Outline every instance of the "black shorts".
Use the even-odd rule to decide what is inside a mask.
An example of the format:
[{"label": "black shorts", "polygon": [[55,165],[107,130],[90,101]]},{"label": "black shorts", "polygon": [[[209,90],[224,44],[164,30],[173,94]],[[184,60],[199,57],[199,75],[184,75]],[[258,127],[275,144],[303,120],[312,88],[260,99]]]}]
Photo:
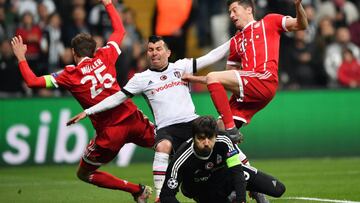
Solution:
[{"label": "black shorts", "polygon": [[178,150],[179,146],[189,139],[192,138],[192,121],[189,122],[176,124],[165,127],[162,128],[156,131],[154,148],[156,148],[156,145],[161,141],[165,139],[170,141],[172,145],[173,150],[172,150],[174,154],[177,150]]}]

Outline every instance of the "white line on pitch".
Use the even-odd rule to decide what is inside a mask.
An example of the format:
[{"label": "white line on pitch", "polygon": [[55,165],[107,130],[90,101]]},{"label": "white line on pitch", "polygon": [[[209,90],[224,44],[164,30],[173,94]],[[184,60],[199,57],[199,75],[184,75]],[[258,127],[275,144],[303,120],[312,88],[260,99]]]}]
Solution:
[{"label": "white line on pitch", "polygon": [[280,199],[299,200],[308,200],[315,201],[326,202],[343,203],[360,203],[360,202],[356,201],[341,200],[327,199],[316,198],[302,197],[285,197]]}]

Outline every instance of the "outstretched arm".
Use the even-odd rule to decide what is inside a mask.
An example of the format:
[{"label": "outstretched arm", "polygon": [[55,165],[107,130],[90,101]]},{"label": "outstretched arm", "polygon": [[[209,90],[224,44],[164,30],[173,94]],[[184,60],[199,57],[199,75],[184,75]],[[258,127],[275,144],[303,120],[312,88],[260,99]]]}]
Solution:
[{"label": "outstretched arm", "polygon": [[308,22],[306,14],[304,9],[301,3],[302,0],[294,0],[294,2],[296,10],[296,18],[291,18],[291,17],[286,19],[286,27],[288,31],[290,31],[305,30],[308,26]]},{"label": "outstretched arm", "polygon": [[121,91],[120,91],[116,93],[104,99],[104,100],[97,104],[89,108],[84,110],[84,112],[82,112],[72,118],[68,121],[66,125],[70,125],[76,123],[89,115],[91,115],[108,110],[117,106],[124,102],[127,98],[127,96]]},{"label": "outstretched arm", "polygon": [[37,77],[30,68],[26,60],[25,54],[27,50],[27,46],[23,43],[23,40],[21,36],[16,36],[12,38],[11,42],[13,51],[19,63],[19,68],[23,78],[27,86],[31,88],[37,88],[54,87],[53,83],[51,81],[51,77],[50,75],[40,76],[42,77]]},{"label": "outstretched arm", "polygon": [[193,83],[207,84],[206,80],[206,76],[195,76],[191,74],[187,74],[187,73],[183,75],[181,79],[184,81],[190,82]]},{"label": "outstretched arm", "polygon": [[196,59],[197,65],[197,70],[201,70],[203,68],[220,60],[228,53],[230,46],[230,40],[228,40],[228,41],[216,48],[212,50],[208,53],[207,54]]},{"label": "outstretched arm", "polygon": [[110,36],[108,41],[113,41],[120,45],[125,34],[125,29],[123,25],[122,21],[118,12],[112,3],[112,0],[101,0],[108,14],[111,21],[111,24],[114,31]]}]

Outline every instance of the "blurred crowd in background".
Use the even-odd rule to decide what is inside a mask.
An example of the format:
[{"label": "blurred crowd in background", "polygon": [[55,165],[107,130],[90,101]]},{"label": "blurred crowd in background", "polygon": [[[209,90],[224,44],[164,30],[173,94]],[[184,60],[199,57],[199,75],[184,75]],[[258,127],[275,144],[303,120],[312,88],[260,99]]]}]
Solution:
[{"label": "blurred crowd in background", "polygon": [[[111,25],[104,8],[97,0],[0,0],[0,98],[7,98],[33,96],[47,97],[68,95],[67,91],[41,89],[33,91],[25,86],[18,68],[16,59],[12,53],[10,39],[15,35],[21,35],[27,46],[27,57],[29,65],[38,76],[59,71],[67,64],[73,64],[73,60],[70,45],[71,40],[77,33],[84,32],[93,35],[98,47],[104,46],[112,30]],[[309,28],[305,31],[300,31],[293,33],[284,33],[281,42],[279,69],[281,89],[295,90],[300,89],[351,88],[360,88],[360,1],[340,0],[302,0],[309,22]],[[153,26],[150,33],[163,36],[168,43],[172,53],[171,61],[187,57],[197,57],[189,53],[188,39],[195,39],[196,43],[195,47],[190,47],[201,51],[198,55],[205,54],[212,49],[227,41],[236,31],[229,19],[225,0],[153,0],[154,6],[146,12],[151,12],[152,18],[140,20],[147,21]],[[122,87],[134,73],[143,71],[148,67],[146,57],[146,41],[148,36],[143,36],[145,32],[138,27],[136,21],[136,8],[127,6],[126,2],[115,0],[113,2],[121,14],[127,33],[121,46],[122,53],[117,62],[118,80]],[[296,16],[293,0],[255,0],[256,6],[256,16],[258,20],[268,13],[279,13],[285,15]],[[224,69],[225,63],[210,68],[206,71]],[[206,90],[206,87],[200,88],[194,85],[194,91]],[[190,33],[190,28],[196,31]]]}]

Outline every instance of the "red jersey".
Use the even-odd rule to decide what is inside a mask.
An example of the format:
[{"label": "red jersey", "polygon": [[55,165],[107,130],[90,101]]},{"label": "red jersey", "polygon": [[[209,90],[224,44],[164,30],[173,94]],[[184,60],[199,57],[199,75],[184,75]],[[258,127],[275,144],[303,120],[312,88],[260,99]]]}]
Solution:
[{"label": "red jersey", "polygon": [[233,65],[241,67],[245,71],[252,71],[262,73],[269,71],[271,73],[277,78],[279,53],[280,37],[282,32],[286,31],[285,22],[286,16],[278,14],[270,14],[265,16],[262,20],[251,22],[247,25],[232,38],[230,44],[230,52],[227,63],[229,65]]},{"label": "red jersey", "polygon": [[[88,108],[100,102],[107,97],[119,91],[120,88],[116,80],[116,74],[115,63],[121,51],[117,43],[110,41],[106,46],[98,49],[95,53],[94,58],[85,57],[77,66],[71,65],[66,66],[62,71],[52,74],[52,80],[55,86],[61,86],[70,91],[84,109]],[[90,118],[93,124],[96,129],[108,126],[114,125],[123,120],[133,113],[134,113],[137,108],[133,102],[128,99],[120,105],[110,110],[95,115],[91,115]]]}]

